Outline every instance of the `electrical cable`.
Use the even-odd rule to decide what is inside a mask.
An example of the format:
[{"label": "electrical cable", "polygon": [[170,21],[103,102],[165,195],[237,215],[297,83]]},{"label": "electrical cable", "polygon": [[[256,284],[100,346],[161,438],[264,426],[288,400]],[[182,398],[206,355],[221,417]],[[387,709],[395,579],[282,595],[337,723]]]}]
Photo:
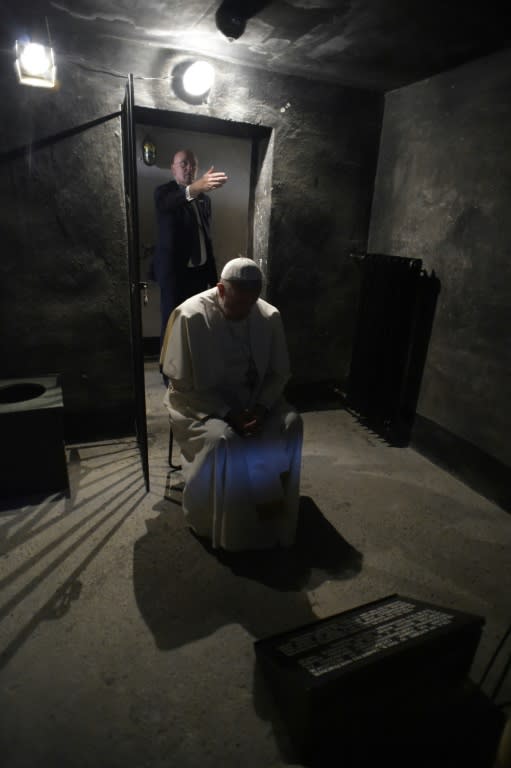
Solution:
[{"label": "electrical cable", "polygon": [[[129,75],[118,71],[102,68],[93,64],[89,64],[85,59],[78,59],[66,54],[60,54],[61,58],[65,59],[66,63],[74,64],[87,71],[96,72],[102,74],[110,75],[111,76],[128,80]],[[138,75],[133,75],[134,79],[140,80],[168,81],[170,76],[160,77],[153,77]]]}]

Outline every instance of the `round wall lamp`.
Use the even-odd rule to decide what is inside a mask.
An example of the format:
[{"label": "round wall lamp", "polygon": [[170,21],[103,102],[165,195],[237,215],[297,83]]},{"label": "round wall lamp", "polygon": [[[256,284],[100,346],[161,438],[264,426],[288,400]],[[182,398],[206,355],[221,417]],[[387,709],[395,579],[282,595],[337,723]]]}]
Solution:
[{"label": "round wall lamp", "polygon": [[203,60],[196,60],[183,62],[175,67],[171,74],[171,80],[174,91],[179,98],[193,104],[199,104],[206,101],[214,82],[215,73],[212,65]]},{"label": "round wall lamp", "polygon": [[183,86],[186,92],[192,96],[204,96],[212,87],[214,80],[214,70],[211,64],[205,61],[196,61],[185,70],[183,77]]}]

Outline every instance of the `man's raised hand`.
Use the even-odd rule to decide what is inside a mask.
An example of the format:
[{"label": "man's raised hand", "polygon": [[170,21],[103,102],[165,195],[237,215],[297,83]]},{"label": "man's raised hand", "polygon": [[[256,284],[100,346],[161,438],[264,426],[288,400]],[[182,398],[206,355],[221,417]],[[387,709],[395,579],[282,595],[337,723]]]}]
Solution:
[{"label": "man's raised hand", "polygon": [[190,190],[192,194],[195,193],[199,194],[211,191],[219,188],[225,184],[228,180],[228,176],[223,172],[215,171],[214,166],[211,166],[202,176],[190,185]]}]

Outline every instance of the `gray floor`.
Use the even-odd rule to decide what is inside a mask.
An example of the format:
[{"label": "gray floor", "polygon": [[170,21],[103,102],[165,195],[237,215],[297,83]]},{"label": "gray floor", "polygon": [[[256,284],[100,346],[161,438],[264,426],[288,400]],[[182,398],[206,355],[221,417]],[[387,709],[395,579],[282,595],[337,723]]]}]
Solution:
[{"label": "gray floor", "polygon": [[[53,496],[38,504],[4,507],[0,515],[1,572],[0,645],[0,748],[2,768],[45,766],[179,767],[270,768],[290,764],[270,697],[255,668],[253,640],[396,593],[486,617],[486,623],[470,675],[477,683],[511,620],[511,516],[410,449],[391,448],[341,410],[304,413],[305,432],[302,479],[302,512],[308,528],[299,556],[282,555],[282,560],[225,562],[211,554],[184,526],[175,476],[169,479],[167,461],[167,420],[161,404],[163,389],[154,364],[146,371],[151,478],[151,492],[145,495],[137,449],[132,439],[68,449],[72,491],[70,499]],[[484,690],[491,694],[510,656],[510,638],[487,675]],[[498,693],[500,702],[511,700],[510,673]]]}]

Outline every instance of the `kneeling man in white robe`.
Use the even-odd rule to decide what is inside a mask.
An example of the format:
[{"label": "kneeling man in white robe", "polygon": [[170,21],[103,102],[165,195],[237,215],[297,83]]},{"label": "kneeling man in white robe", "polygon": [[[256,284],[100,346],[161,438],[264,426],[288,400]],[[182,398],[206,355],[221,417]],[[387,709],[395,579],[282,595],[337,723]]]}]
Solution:
[{"label": "kneeling man in white robe", "polygon": [[298,513],[302,439],[302,419],[283,398],[283,391],[290,375],[288,352],[280,314],[274,306],[259,298],[262,286],[262,272],[251,259],[240,257],[226,263],[217,286],[191,297],[175,309],[170,316],[162,349],[161,367],[171,383],[164,399],[170,414],[174,436],[181,450],[184,479],[183,508],[187,522],[197,535],[210,538],[213,547],[233,551],[270,548],[278,545],[291,546],[295,537]]}]

